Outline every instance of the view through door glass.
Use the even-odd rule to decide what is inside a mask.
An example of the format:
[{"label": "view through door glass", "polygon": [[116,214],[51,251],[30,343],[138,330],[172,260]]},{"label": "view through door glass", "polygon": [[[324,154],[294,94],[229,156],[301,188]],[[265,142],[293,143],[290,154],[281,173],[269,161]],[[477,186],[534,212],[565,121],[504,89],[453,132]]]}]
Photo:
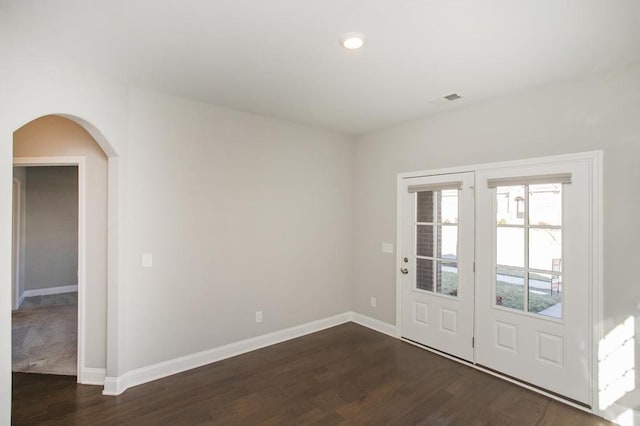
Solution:
[{"label": "view through door glass", "polygon": [[496,280],[495,285],[496,305],[507,308],[530,312],[556,318],[562,318],[562,184],[558,183],[532,185],[504,186],[496,187]]},{"label": "view through door glass", "polygon": [[416,277],[416,288],[423,290],[456,297],[458,293],[458,272],[457,261],[458,239],[458,190],[437,190],[433,191],[421,191],[416,193],[416,264],[417,268]]}]

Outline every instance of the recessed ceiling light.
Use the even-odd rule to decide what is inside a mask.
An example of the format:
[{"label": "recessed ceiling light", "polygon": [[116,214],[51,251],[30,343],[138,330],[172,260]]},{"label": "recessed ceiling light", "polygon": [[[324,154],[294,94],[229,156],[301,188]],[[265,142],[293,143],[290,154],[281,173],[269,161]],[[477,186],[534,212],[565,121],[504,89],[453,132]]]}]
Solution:
[{"label": "recessed ceiling light", "polygon": [[365,43],[366,39],[364,35],[360,33],[352,32],[343,35],[340,40],[342,46],[347,49],[353,50],[361,48]]}]

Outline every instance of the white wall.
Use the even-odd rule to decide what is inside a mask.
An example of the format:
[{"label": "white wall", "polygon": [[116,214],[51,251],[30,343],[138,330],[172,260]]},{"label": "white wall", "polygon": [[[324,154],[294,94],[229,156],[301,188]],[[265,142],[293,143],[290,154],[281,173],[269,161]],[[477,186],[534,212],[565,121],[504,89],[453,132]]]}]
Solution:
[{"label": "white wall", "polygon": [[[109,209],[114,211],[110,218],[110,262],[116,273],[109,275],[109,298],[115,302],[109,305],[115,311],[109,317],[110,326],[113,331],[125,326],[119,321],[120,307],[118,303],[119,277],[117,262],[121,260],[118,249],[120,208],[118,185],[124,183],[119,169],[120,162],[116,156],[126,152],[126,143],[128,112],[127,88],[92,72],[88,72],[25,43],[21,38],[14,37],[0,16],[0,25],[3,29],[3,35],[0,39],[0,55],[3,65],[0,69],[0,395],[0,424],[10,423],[11,379],[11,296],[10,275],[11,245],[11,190],[13,132],[31,120],[52,113],[67,114],[84,119],[84,124],[94,131],[94,137],[111,158],[109,162]],[[123,349],[115,339],[116,333],[112,331],[109,349],[113,353],[107,359],[109,374],[119,374]]]},{"label": "white wall", "polygon": [[[25,289],[28,290],[78,285],[78,167],[27,167],[27,184],[25,193],[27,194],[26,222]],[[106,273],[103,273],[103,287],[106,286]],[[102,263],[106,264],[106,250]],[[106,237],[102,241],[106,247]],[[103,330],[102,335],[106,334]]]},{"label": "white wall", "polygon": [[[352,138],[280,121],[140,91],[130,93],[128,88],[35,48],[22,39],[7,37],[0,38],[0,56],[6,66],[0,67],[0,178],[0,229],[0,395],[0,423],[9,423],[11,394],[10,297],[12,144],[15,131],[33,119],[51,114],[66,115],[83,125],[108,155],[109,181],[107,324],[107,377],[120,377],[128,370],[350,310],[352,238]],[[139,260],[142,252],[154,253],[154,268],[142,269]],[[256,326],[254,315],[257,309],[264,311],[264,322]]]},{"label": "white wall", "polygon": [[[338,314],[350,310],[352,234],[352,146],[350,138],[285,122],[138,90],[131,92],[127,187],[126,254],[125,272],[129,288],[127,319],[128,370],[208,349],[254,336]],[[153,253],[153,268],[141,268],[141,253]],[[256,325],[254,313],[263,310],[264,322]]]},{"label": "white wall", "polygon": [[[356,138],[354,178],[354,271],[353,310],[389,323],[395,323],[395,256],[381,253],[380,243],[396,240],[396,173],[528,158],[600,149],[604,150],[604,294],[605,332],[609,332],[631,315],[635,316],[636,330],[640,330],[640,288],[634,266],[640,254],[640,227],[636,224],[640,205],[638,190],[640,182],[640,63],[618,71],[594,76],[587,79],[536,89],[400,125]],[[636,390],[619,401],[623,405],[640,408],[640,391]],[[640,388],[640,334],[636,331],[636,382]],[[377,309],[369,306],[369,296],[377,296]]]}]

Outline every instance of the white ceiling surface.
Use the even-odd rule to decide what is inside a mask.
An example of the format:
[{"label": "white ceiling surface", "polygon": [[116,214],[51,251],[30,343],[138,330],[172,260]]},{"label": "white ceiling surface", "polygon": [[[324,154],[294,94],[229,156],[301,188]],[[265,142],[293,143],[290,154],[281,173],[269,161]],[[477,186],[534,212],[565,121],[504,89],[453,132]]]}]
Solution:
[{"label": "white ceiling surface", "polygon": [[[17,31],[24,37],[85,66],[97,69],[122,81],[138,86],[223,106],[307,124],[349,134],[358,134],[441,111],[445,108],[499,96],[522,89],[616,67],[640,60],[640,0],[221,0],[0,0],[0,14],[7,25],[1,31]],[[341,34],[353,31],[364,32],[369,40],[361,51],[347,51],[338,44]],[[428,100],[456,91],[465,98],[445,107],[433,105]]]}]

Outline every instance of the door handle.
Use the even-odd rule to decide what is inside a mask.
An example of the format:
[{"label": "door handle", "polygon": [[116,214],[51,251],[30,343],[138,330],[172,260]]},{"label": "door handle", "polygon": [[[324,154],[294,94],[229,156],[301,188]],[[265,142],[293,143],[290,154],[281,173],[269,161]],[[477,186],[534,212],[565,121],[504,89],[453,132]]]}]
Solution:
[{"label": "door handle", "polygon": [[400,269],[401,273],[406,274],[408,274],[408,269],[406,268],[402,268]]}]

